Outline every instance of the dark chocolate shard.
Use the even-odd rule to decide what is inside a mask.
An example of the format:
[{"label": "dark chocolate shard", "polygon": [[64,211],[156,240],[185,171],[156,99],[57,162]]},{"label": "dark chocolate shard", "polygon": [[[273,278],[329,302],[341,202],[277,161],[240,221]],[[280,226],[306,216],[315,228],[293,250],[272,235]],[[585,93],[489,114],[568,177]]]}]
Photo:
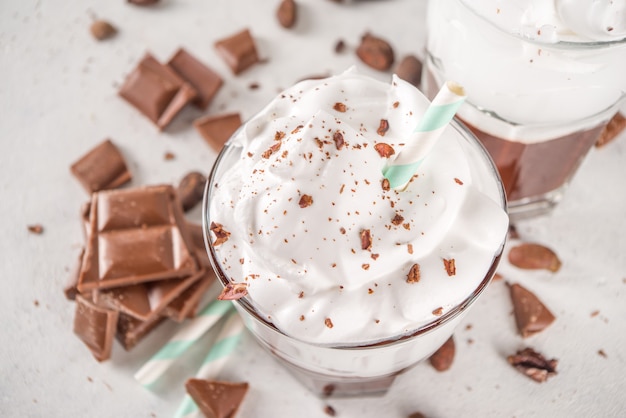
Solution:
[{"label": "dark chocolate shard", "polygon": [[215,115],[211,115],[195,120],[193,124],[196,129],[213,149],[218,152],[222,149],[227,140],[232,136],[242,123],[241,117],[239,113],[227,113],[229,114]]},{"label": "dark chocolate shard", "polygon": [[218,53],[224,60],[231,69],[234,74],[239,74],[253,65],[259,62],[259,58],[254,39],[247,28],[233,35],[219,40],[215,43],[215,47]]},{"label": "dark chocolate shard", "polygon": [[76,295],[76,306],[73,329],[74,332],[90,350],[95,358],[99,361],[103,361],[110,358],[113,340],[119,315],[117,311],[104,308],[96,305],[91,301],[81,295]]},{"label": "dark chocolate shard", "polygon": [[112,189],[122,185],[131,180],[131,174],[123,156],[117,147],[110,139],[106,139],[88,152],[77,161],[71,165],[71,172],[76,177],[88,194],[106,189]]},{"label": "dark chocolate shard", "polygon": [[193,104],[202,109],[206,109],[220,89],[223,84],[222,78],[212,69],[198,60],[192,55],[182,48],[180,48],[169,61],[167,65],[171,67],[175,72],[189,83],[196,91],[199,95],[193,100]]},{"label": "dark chocolate shard", "polygon": [[186,104],[197,97],[197,93],[193,87],[182,78],[171,68],[158,62],[152,55],[146,54],[136,67],[125,80],[118,94],[131,104],[154,123],[162,130],[167,126]]},{"label": "dark chocolate shard", "polygon": [[556,368],[559,360],[553,359],[548,360],[541,354],[530,348],[526,348],[519,351],[515,354],[507,357],[508,362],[519,371],[534,380],[540,383],[545,382],[550,377],[554,376],[556,373]]},{"label": "dark chocolate shard", "polygon": [[518,284],[513,284],[509,287],[514,309],[514,314],[518,330],[524,339],[542,331],[552,323],[556,319],[550,311],[537,297],[535,294]]},{"label": "dark chocolate shard", "polygon": [[220,381],[215,381],[200,379],[188,379],[185,385],[187,392],[191,397],[202,412],[208,418],[234,418],[248,390],[248,383],[244,382],[240,383],[235,383]]}]

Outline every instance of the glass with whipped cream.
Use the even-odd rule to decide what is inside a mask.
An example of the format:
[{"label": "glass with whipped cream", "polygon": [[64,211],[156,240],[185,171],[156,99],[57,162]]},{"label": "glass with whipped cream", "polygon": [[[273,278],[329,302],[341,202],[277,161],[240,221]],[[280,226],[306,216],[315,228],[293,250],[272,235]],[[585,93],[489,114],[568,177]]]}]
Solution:
[{"label": "glass with whipped cream", "polygon": [[516,219],[549,212],[562,198],[564,190],[610,118],[615,114],[626,96],[626,1],[534,0],[512,1],[490,0],[433,0],[428,3],[427,22],[427,54],[423,77],[424,89],[428,96],[433,97],[445,80],[453,79],[463,85],[468,97],[457,114],[485,145],[497,165],[506,190],[511,218]]},{"label": "glass with whipped cream", "polygon": [[218,157],[207,184],[204,205],[205,236],[211,261],[225,289],[256,339],[310,389],[321,395],[354,395],[386,391],[397,375],[429,356],[447,340],[468,309],[489,283],[502,253],[508,225],[504,192],[496,169],[480,142],[456,121],[447,127],[404,190],[392,190],[381,172],[402,150],[429,102],[418,89],[394,76],[390,83],[375,80],[350,69],[343,74],[325,79],[303,81],[283,92],[235,133]]}]

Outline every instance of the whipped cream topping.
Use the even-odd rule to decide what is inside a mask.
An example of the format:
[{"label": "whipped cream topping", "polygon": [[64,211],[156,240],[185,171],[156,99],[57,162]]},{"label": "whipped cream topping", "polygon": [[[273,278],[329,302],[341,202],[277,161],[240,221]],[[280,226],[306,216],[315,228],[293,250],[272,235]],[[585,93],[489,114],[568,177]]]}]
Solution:
[{"label": "whipped cream topping", "polygon": [[[509,220],[501,205],[501,196],[491,168],[482,155],[449,126],[405,191],[384,190],[382,170],[388,160],[379,154],[377,144],[385,143],[399,153],[429,102],[417,89],[394,76],[390,85],[351,71],[323,80],[304,81],[283,92],[232,137],[227,147],[237,155],[213,187],[208,217],[230,234],[226,241],[215,247],[223,271],[233,282],[248,283],[248,299],[259,313],[283,332],[300,340],[335,346],[369,343],[399,337],[437,319],[467,298],[485,277],[497,254],[501,251]],[[387,121],[388,129],[381,128],[381,119]],[[419,281],[415,280],[415,264],[419,270]]]},{"label": "whipped cream topping", "polygon": [[458,111],[461,117],[485,132],[514,141],[529,143],[540,142],[594,127],[612,116],[626,96],[626,42],[612,43],[606,41],[618,41],[626,37],[626,1],[528,0],[514,1],[492,0],[434,0],[429,2],[427,22],[428,26],[427,50],[439,71],[435,76],[438,85],[449,79],[462,83],[468,95],[467,103]]}]

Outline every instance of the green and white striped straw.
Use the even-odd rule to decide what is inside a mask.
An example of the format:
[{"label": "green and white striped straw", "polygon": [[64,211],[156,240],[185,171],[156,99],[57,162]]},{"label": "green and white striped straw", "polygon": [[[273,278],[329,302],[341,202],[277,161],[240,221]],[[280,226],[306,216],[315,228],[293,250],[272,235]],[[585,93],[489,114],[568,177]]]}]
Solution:
[{"label": "green and white striped straw", "polygon": [[194,318],[181,327],[174,335],[134,376],[143,386],[149,389],[154,385],[163,373],[205,333],[229,310],[233,308],[232,302],[228,301],[215,300],[209,304]]},{"label": "green and white striped straw", "polygon": [[395,160],[388,165],[383,171],[383,175],[388,180],[391,187],[397,190],[403,189],[415,173],[421,163],[430,151],[445,128],[453,118],[459,108],[466,98],[463,87],[453,81],[448,81],[442,87],[426,111],[416,127],[410,140],[406,144]]},{"label": "green and white striped straw", "polygon": [[[244,331],[244,324],[237,312],[232,312],[226,320],[217,337],[215,342],[208,353],[202,365],[198,371],[195,377],[201,379],[214,379],[220,372],[234,350],[240,339]],[[201,417],[200,410],[189,395],[185,395],[184,399],[175,414],[174,418],[184,418]]]}]

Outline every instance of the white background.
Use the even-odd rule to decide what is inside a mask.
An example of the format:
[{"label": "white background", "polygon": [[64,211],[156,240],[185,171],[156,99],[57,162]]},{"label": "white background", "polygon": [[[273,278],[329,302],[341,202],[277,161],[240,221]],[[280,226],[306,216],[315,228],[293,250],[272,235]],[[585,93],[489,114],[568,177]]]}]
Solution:
[{"label": "white background", "polygon": [[[182,397],[184,379],[193,375],[211,340],[212,333],[174,366],[156,393],[147,392],[131,377],[176,329],[174,324],[165,324],[128,354],[116,342],[112,359],[99,365],[72,332],[74,305],[64,299],[62,289],[82,243],[79,207],[88,197],[70,173],[69,165],[107,136],[119,145],[131,167],[134,185],[177,182],[190,170],[208,171],[216,156],[190,124],[200,115],[239,110],[244,119],[254,114],[281,89],[304,77],[339,72],[354,64],[367,73],[386,80],[390,76],[365,68],[353,54],[360,37],[367,30],[390,41],[399,57],[411,52],[423,57],[425,1],[413,0],[365,1],[340,5],[326,0],[299,0],[301,15],[295,30],[282,29],[273,16],[279,0],[163,0],[155,7],[139,8],[120,0],[1,0],[0,5],[0,275],[0,417],[171,417]],[[237,417],[324,417],[323,406],[331,404],[339,417],[403,417],[420,410],[428,417],[602,417],[621,416],[626,410],[624,375],[626,368],[626,193],[626,134],[616,141],[589,154],[560,206],[549,216],[518,224],[523,240],[542,243],[556,250],[564,264],[558,273],[521,271],[502,262],[500,271],[509,282],[519,282],[536,293],[558,318],[555,323],[541,334],[523,341],[517,333],[511,313],[512,307],[504,281],[493,282],[456,333],[457,353],[452,370],[438,374],[426,362],[403,374],[385,397],[320,400],[305,390],[246,334],[220,378],[248,382],[252,386]],[[165,62],[181,45],[224,76],[225,84],[206,113],[187,107],[163,134],[117,95],[119,85],[147,50]],[[234,77],[213,50],[213,41],[250,27],[266,62]],[[506,364],[506,356],[528,345],[559,361],[558,375],[541,385],[523,376]],[[97,43],[88,32],[93,16],[110,20],[120,31],[114,39]],[[42,236],[30,234],[26,225],[40,223],[46,228]],[[335,41],[344,39],[349,47],[343,55],[334,53]],[[162,158],[168,150],[177,156],[172,162]],[[253,82],[261,84],[257,91],[247,88]],[[190,216],[198,221],[199,207]]]}]

